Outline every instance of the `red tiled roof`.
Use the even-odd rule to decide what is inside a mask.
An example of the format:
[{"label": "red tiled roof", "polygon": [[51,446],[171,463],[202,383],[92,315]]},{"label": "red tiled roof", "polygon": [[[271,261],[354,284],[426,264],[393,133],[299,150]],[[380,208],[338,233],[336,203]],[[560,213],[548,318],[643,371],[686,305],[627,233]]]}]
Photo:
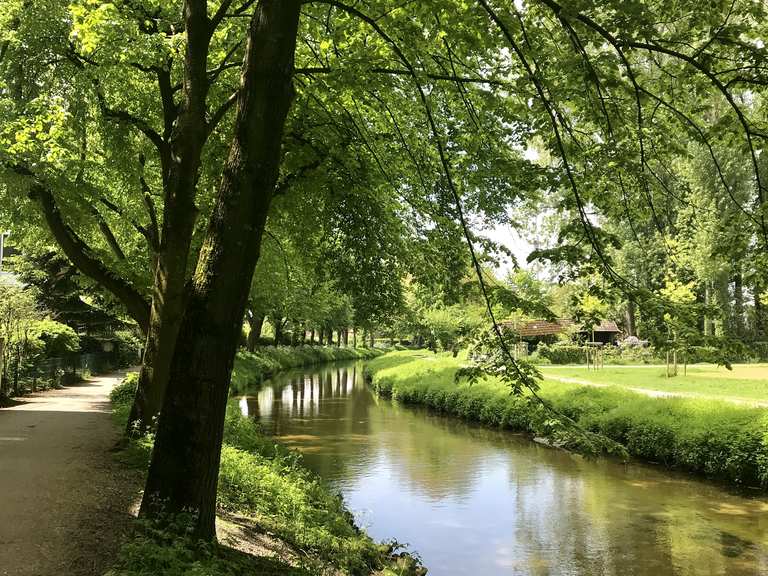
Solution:
[{"label": "red tiled roof", "polygon": [[617,333],[621,331],[620,330],[615,322],[606,320],[602,320],[599,325],[593,327],[593,331],[598,332],[613,332]]},{"label": "red tiled roof", "polygon": [[[553,322],[545,320],[536,320],[517,325],[513,322],[507,322],[503,324],[516,330],[520,337],[534,337],[551,335],[555,335],[561,333],[569,326],[575,323],[569,319],[559,319]],[[620,331],[615,322],[603,320],[592,329],[596,332],[601,332],[618,333]]]},{"label": "red tiled roof", "polygon": [[561,333],[568,325],[572,324],[571,320],[558,320],[554,322],[543,320],[529,321],[516,329],[521,337],[527,337],[553,335]]}]

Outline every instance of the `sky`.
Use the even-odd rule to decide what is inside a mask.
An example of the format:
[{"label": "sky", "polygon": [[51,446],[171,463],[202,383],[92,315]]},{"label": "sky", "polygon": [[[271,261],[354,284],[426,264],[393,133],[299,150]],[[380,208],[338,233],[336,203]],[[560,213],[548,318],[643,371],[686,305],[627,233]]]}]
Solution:
[{"label": "sky", "polygon": [[[531,269],[531,266],[525,261],[532,250],[534,250],[534,246],[514,230],[508,224],[498,225],[492,229],[484,231],[482,234],[495,242],[503,245],[509,249],[515,256],[521,268]],[[506,258],[496,270],[499,275],[503,277],[513,268],[512,263],[510,259]]]}]

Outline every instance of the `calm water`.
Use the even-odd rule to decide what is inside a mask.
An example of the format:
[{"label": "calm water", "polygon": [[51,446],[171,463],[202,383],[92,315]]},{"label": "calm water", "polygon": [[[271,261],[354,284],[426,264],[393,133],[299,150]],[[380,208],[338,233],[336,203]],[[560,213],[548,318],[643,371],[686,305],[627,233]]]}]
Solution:
[{"label": "calm water", "polygon": [[377,539],[397,538],[419,554],[432,575],[524,576],[599,575],[712,575],[745,576],[768,575],[768,499],[754,499],[731,494],[719,487],[646,466],[592,461],[537,445],[522,437],[467,425],[455,420],[396,405],[373,395],[363,382],[361,364],[347,364],[285,373],[239,399],[242,412],[261,421],[276,437],[304,452],[306,463],[340,490],[359,521]]}]

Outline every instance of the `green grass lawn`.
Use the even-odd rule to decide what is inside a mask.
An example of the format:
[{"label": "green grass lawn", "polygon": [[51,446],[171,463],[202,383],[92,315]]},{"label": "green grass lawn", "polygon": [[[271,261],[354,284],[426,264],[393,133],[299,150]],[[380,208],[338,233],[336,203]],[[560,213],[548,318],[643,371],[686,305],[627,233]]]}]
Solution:
[{"label": "green grass lawn", "polygon": [[682,376],[682,366],[679,367],[679,375],[668,379],[665,374],[665,366],[630,367],[608,366],[599,370],[588,370],[583,366],[540,366],[541,370],[547,380],[552,381],[556,378],[565,378],[590,381],[599,384],[614,385],[627,388],[641,388],[673,393],[699,395],[708,397],[752,401],[758,400],[768,402],[768,364],[743,364],[734,366],[732,371],[713,365],[700,365],[688,366],[687,375]]}]

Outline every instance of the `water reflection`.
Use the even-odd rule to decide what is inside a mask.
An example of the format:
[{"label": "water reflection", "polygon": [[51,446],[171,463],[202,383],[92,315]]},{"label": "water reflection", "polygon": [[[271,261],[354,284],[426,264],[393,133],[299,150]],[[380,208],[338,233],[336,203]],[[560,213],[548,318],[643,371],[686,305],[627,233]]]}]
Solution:
[{"label": "water reflection", "polygon": [[534,575],[745,576],[768,575],[768,501],[732,495],[717,487],[650,467],[591,461],[540,446],[516,435],[479,428],[377,399],[363,383],[361,365],[349,364],[281,375],[238,401],[243,413],[260,420],[271,433],[305,453],[306,463],[342,492],[350,507],[373,536],[380,539],[395,537],[412,545],[435,575]]}]

